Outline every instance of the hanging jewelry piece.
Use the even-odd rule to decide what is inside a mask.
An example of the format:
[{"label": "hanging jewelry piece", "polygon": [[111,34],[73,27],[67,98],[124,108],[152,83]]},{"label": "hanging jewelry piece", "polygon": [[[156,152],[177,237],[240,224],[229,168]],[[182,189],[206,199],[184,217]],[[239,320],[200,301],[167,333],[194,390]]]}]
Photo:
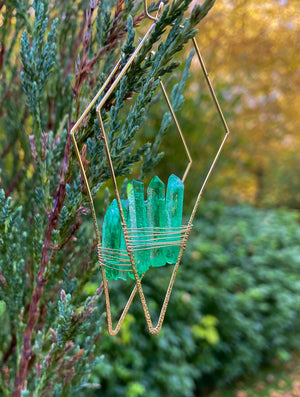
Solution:
[{"label": "hanging jewelry piece", "polygon": [[[83,180],[88,195],[97,241],[98,260],[101,268],[106,307],[108,330],[111,335],[117,335],[137,291],[141,302],[149,332],[154,334],[158,334],[162,326],[177,272],[203,191],[229,134],[229,130],[217,99],[195,39],[192,38],[193,45],[213,100],[225,131],[224,137],[217,152],[201,187],[187,225],[182,225],[184,182],[192,164],[192,160],[182,132],[162,81],[160,79],[160,88],[167,104],[185,151],[188,160],[188,164],[181,179],[174,175],[170,175],[166,189],[163,182],[156,176],[152,179],[147,188],[147,201],[144,200],[144,186],[142,182],[131,180],[127,186],[127,200],[121,200],[106,133],[101,115],[101,110],[109,97],[127,71],[153,30],[162,10],[164,3],[160,4],[156,16],[149,15],[147,8],[147,1],[143,0],[145,14],[153,23],[124,66],[119,70],[122,63],[122,58],[118,61],[103,85],[70,131]],[[75,133],[98,99],[105,92],[96,110],[116,199],[112,201],[105,214],[103,226],[102,237],[98,228],[95,209],[87,178],[76,141]],[[174,265],[173,271],[156,326],[154,328],[142,286],[142,280],[149,267],[161,267],[168,263]],[[129,278],[135,280],[135,285],[119,319],[115,328],[113,329],[108,284],[108,280],[122,279],[126,280]]]}]

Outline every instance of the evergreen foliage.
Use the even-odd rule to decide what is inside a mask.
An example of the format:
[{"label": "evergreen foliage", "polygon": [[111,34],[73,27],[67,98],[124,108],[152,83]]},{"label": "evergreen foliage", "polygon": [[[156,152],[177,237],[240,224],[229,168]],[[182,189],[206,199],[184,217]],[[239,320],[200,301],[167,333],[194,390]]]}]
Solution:
[{"label": "evergreen foliage", "polygon": [[[118,0],[65,2],[44,0],[24,1],[9,0],[1,3],[0,62],[1,83],[0,90],[0,148],[1,189],[0,204],[0,316],[4,325],[0,332],[0,395],[27,396],[68,396],[95,387],[88,379],[92,365],[101,363],[103,308],[99,303],[103,301],[101,286],[91,294],[89,284],[93,277],[99,278],[95,247],[87,214],[87,195],[82,185],[80,173],[70,139],[69,131],[93,96],[98,90],[121,54],[125,63],[135,47],[137,40],[136,27],[145,25],[142,2]],[[165,5],[161,16],[148,40],[131,67],[107,102],[102,115],[108,129],[112,156],[117,175],[129,175],[134,164],[144,160],[141,178],[161,159],[159,144],[169,122],[165,115],[157,141],[136,149],[134,145],[135,136],[145,120],[145,115],[156,93],[160,76],[171,73],[178,65],[172,59],[196,33],[196,26],[213,5],[214,0],[208,0],[194,7],[188,18],[184,16],[192,0],[177,0]],[[110,178],[94,108],[78,132],[77,138],[93,195]],[[172,98],[176,110],[181,106],[183,89],[188,73],[189,61],[181,83],[174,87]],[[128,101],[131,106],[125,121],[120,112]],[[151,4],[150,11],[155,11],[159,4]]]}]

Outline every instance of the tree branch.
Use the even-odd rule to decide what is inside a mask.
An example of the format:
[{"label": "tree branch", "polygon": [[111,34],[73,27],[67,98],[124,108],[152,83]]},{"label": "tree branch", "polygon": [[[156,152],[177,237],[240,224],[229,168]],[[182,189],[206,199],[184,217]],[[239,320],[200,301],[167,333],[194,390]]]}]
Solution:
[{"label": "tree branch", "polygon": [[44,240],[41,263],[41,265],[38,273],[36,285],[33,291],[28,314],[28,318],[23,340],[23,347],[18,371],[15,382],[13,397],[21,397],[21,393],[27,376],[28,365],[32,354],[31,344],[33,331],[36,324],[39,312],[39,305],[47,280],[44,276],[45,270],[49,260],[49,254],[51,243],[52,232],[56,229],[58,220],[66,195],[66,184],[68,181],[67,173],[68,167],[68,162],[71,150],[71,142],[70,135],[68,135],[65,150],[64,158],[61,166],[60,175],[60,180],[52,210],[50,214]]}]

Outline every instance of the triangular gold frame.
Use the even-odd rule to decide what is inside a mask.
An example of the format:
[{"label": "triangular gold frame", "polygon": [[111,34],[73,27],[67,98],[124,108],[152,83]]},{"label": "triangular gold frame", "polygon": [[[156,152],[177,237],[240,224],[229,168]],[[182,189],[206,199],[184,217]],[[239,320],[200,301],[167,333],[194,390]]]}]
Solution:
[{"label": "triangular gold frame", "polygon": [[[106,306],[108,328],[108,332],[112,335],[116,335],[119,331],[137,291],[140,298],[149,332],[154,334],[158,334],[162,326],[170,297],[179,266],[199,203],[204,189],[229,134],[229,130],[211,83],[204,63],[197,45],[195,38],[192,39],[193,44],[207,83],[212,97],[225,130],[225,135],[215,156],[199,192],[186,229],[178,258],[173,270],[169,284],[160,313],[157,324],[154,328],[151,318],[141,283],[142,277],[140,279],[137,273],[131,246],[120,197],[106,134],[101,116],[101,110],[110,95],[116,87],[132,63],[151,33],[162,10],[163,3],[160,4],[156,17],[150,16],[147,11],[147,5],[146,0],[144,0],[145,14],[148,18],[154,21],[128,60],[119,73],[118,70],[122,62],[122,58],[118,61],[103,85],[70,131],[83,179],[88,195],[97,241],[98,260],[101,267]],[[113,82],[97,106],[96,110],[101,131],[101,138],[103,141],[109,167],[120,214],[122,226],[125,238],[126,247],[131,264],[132,270],[135,280],[135,285],[120,317],[115,328],[113,329],[108,284],[105,272],[105,265],[103,260],[100,233],[97,224],[96,214],[92,197],[88,182],[75,137],[75,132],[79,127],[84,119],[113,78]],[[170,111],[185,150],[189,162],[182,178],[184,182],[192,163],[191,157],[174,111],[163,84],[160,79],[160,86]]]}]

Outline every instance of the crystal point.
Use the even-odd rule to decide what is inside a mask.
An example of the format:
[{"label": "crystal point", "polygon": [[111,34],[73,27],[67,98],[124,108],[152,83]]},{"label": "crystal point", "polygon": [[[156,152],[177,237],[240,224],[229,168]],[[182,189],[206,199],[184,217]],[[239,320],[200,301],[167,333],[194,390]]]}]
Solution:
[{"label": "crystal point", "polygon": [[[147,246],[147,234],[145,233],[145,229],[148,225],[146,211],[146,206],[144,200],[144,187],[143,183],[133,180],[128,183],[127,187],[127,191],[129,210],[129,225],[130,229],[135,229],[131,232],[134,237],[131,240],[133,248],[134,254],[133,254],[136,267],[139,276],[146,272],[150,266],[149,259],[150,254],[148,250],[138,249]],[[143,229],[139,230],[136,229]]]},{"label": "crystal point", "polygon": [[119,263],[119,257],[118,253],[113,250],[119,250],[121,241],[121,220],[119,210],[116,199],[112,201],[105,214],[103,225],[102,244],[104,261],[107,266],[105,269],[106,275],[108,279],[117,279],[119,275],[118,267]]},{"label": "crystal point", "polygon": [[173,243],[175,246],[168,248],[167,259],[168,262],[173,264],[177,262],[178,257],[180,249],[180,230],[182,223],[183,200],[184,190],[184,186],[182,181],[176,176],[172,174],[169,178],[168,182],[166,198],[166,207],[167,227],[173,229],[169,232],[173,232],[168,239],[168,241]]},{"label": "crystal point", "polygon": [[[127,260],[128,265],[124,266],[121,267],[124,271],[120,272],[119,277],[125,280],[128,279],[128,275],[130,278],[132,274],[131,269],[131,264],[130,262],[128,263],[129,256],[128,256],[123,229],[121,226],[120,252],[121,250],[120,257],[120,262],[124,264],[125,261]],[[128,200],[121,200],[121,203],[123,211],[126,224],[128,227],[129,219],[129,209]]]},{"label": "crystal point", "polygon": [[[167,252],[163,245],[165,240],[163,233],[166,226],[166,214],[165,191],[165,186],[163,182],[156,176],[151,180],[147,190],[147,214],[149,226],[150,227],[149,231],[151,235],[151,242],[154,246],[150,251],[150,256],[151,266],[157,267],[160,266],[164,266],[166,263],[166,256]],[[160,244],[163,247],[159,247]]]}]

